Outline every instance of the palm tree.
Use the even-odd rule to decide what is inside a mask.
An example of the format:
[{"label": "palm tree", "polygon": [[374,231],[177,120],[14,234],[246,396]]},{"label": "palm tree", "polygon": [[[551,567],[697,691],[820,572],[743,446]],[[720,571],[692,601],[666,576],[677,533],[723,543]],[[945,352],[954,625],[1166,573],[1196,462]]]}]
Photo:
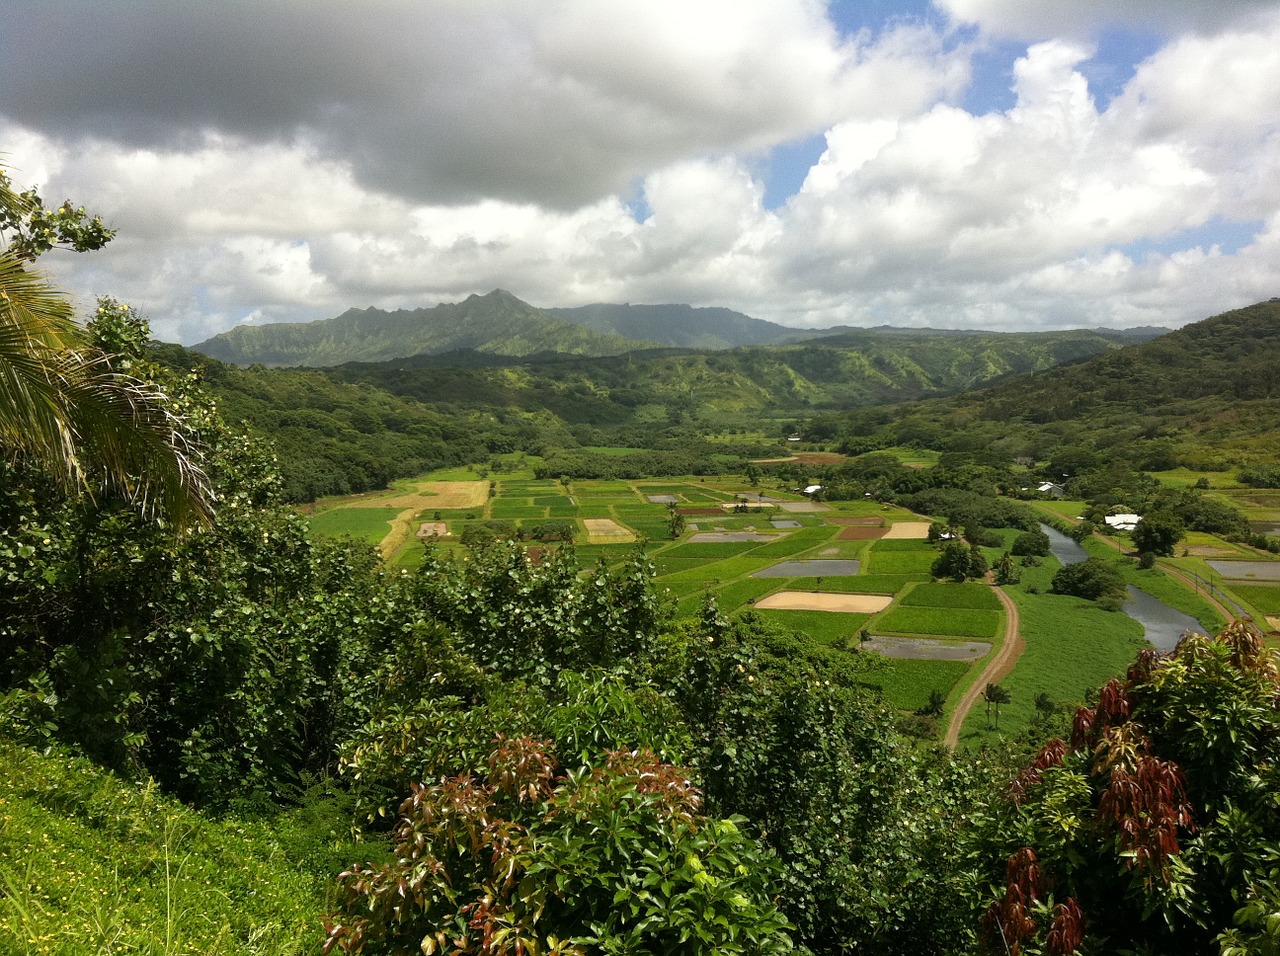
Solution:
[{"label": "palm tree", "polygon": [[997,683],[988,683],[983,693],[987,704],[987,718],[990,723],[992,705],[995,705],[995,726],[998,727],[1000,705],[1010,703],[1012,698],[1010,692]]},{"label": "palm tree", "polygon": [[[164,517],[180,528],[210,522],[212,514],[212,493],[197,450],[191,445],[166,393],[156,386],[115,370],[110,355],[90,347],[68,301],[38,272],[26,265],[34,256],[30,242],[15,240],[0,252],[0,452],[10,458],[37,461],[66,491],[93,497],[104,491],[118,494],[148,517]],[[0,220],[11,227],[33,208],[44,209],[27,194],[17,195],[0,172]]]}]

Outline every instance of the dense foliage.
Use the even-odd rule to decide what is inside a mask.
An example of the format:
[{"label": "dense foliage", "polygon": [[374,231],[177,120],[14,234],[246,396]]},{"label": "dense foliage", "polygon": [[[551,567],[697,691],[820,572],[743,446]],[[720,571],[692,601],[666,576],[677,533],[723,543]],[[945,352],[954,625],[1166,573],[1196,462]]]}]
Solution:
[{"label": "dense foliage", "polygon": [[1280,721],[1276,667],[1258,632],[1247,624],[1233,624],[1215,639],[1187,636],[1170,657],[1146,651],[1131,668],[1127,680],[1110,682],[1100,693],[1097,706],[1078,712],[1070,742],[1051,740],[1011,787],[1012,810],[1006,824],[1020,848],[1009,859],[1005,891],[986,914],[987,937],[994,952],[1117,952],[1206,953],[1220,945],[1224,953],[1267,953],[1280,946],[1280,895],[1276,891],[1278,870]]},{"label": "dense foliage", "polygon": [[600,952],[720,954],[766,954],[792,951],[787,922],[772,901],[778,864],[741,830],[742,819],[711,819],[701,813],[699,796],[683,770],[660,762],[648,751],[610,753],[598,764],[565,771],[541,742],[519,738],[498,741],[483,777],[457,776],[430,786],[417,786],[401,806],[393,838],[394,863],[355,866],[343,874],[343,914],[330,923],[325,951],[490,954],[547,953],[562,956]]}]

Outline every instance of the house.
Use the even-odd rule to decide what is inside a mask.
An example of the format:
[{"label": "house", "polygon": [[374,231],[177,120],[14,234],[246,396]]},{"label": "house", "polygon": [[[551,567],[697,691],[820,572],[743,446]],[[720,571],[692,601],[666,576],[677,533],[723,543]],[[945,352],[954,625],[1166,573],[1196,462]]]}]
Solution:
[{"label": "house", "polygon": [[1141,519],[1141,516],[1131,513],[1118,513],[1120,514],[1107,515],[1104,519],[1107,526],[1115,530],[1132,531]]},{"label": "house", "polygon": [[802,489],[802,493],[808,496],[812,496],[824,487],[819,484],[812,484]]},{"label": "house", "polygon": [[1060,498],[1064,496],[1065,490],[1062,485],[1047,481],[1040,484],[1036,490],[1040,493],[1049,495],[1055,498]]}]

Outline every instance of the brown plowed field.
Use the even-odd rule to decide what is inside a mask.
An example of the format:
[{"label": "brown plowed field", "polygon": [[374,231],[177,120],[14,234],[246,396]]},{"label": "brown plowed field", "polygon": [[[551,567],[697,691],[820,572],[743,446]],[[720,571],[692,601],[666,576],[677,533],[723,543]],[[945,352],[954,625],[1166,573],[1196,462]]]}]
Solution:
[{"label": "brown plowed field", "polygon": [[837,540],[877,540],[885,535],[885,529],[876,527],[859,527],[854,526],[841,529],[837,536]]}]

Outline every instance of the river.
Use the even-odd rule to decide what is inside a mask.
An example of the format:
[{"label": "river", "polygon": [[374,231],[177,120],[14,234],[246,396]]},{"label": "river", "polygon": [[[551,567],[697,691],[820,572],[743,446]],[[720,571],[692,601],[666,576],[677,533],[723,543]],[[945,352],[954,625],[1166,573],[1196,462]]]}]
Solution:
[{"label": "river", "polygon": [[[1123,611],[1143,626],[1146,640],[1162,652],[1172,651],[1184,632],[1188,630],[1203,631],[1202,627],[1196,619],[1177,610],[1135,587],[1128,585],[1127,590],[1129,596],[1123,606]],[[1062,565],[1079,562],[1089,558],[1088,553],[1076,541],[1047,525],[1041,523],[1041,528],[1049,538],[1051,551]]]}]

